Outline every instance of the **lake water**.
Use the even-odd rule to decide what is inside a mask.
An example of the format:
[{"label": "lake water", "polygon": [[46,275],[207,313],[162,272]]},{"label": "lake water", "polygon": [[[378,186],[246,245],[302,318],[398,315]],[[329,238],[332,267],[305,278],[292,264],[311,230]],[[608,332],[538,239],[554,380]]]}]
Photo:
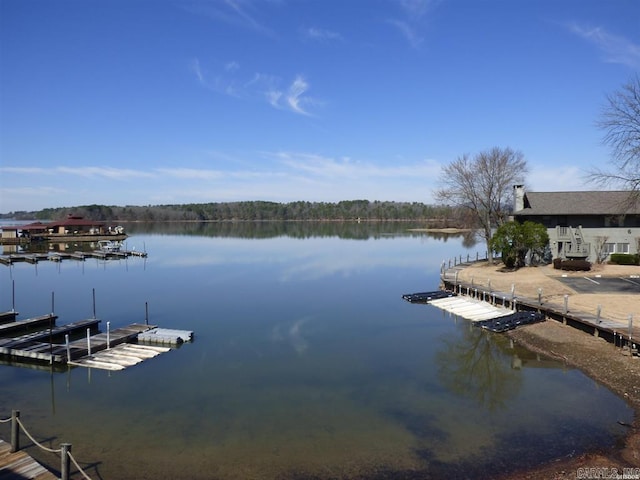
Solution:
[{"label": "lake water", "polygon": [[[432,306],[408,304],[401,294],[437,289],[441,261],[459,255],[475,257],[476,248],[460,237],[436,237],[406,231],[407,225],[257,225],[133,226],[126,247],[147,250],[148,259],[24,264],[0,268],[0,311],[10,310],[14,283],[16,308],[22,319],[51,312],[53,291],[59,325],[93,316],[92,289],[96,291],[96,309],[104,331],[109,320],[112,328],[144,321],[147,301],[150,324],[195,331],[195,342],[117,373],[79,368],[57,372],[0,365],[0,416],[6,419],[15,408],[34,435],[52,448],[69,441],[77,458],[93,479],[377,479],[482,478],[613,445],[626,433],[617,421],[632,421],[632,412],[620,398],[579,372],[513,345],[502,335],[487,333]],[[29,448],[30,453],[56,469],[58,457]],[[9,440],[8,424],[1,424],[0,437]]]}]

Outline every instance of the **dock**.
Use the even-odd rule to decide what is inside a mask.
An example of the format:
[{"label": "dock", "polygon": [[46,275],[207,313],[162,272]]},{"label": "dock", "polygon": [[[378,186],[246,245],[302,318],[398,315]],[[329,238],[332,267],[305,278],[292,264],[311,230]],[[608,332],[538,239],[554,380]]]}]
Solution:
[{"label": "dock", "polygon": [[11,444],[0,439],[0,478],[4,480],[57,480],[58,477],[44,467],[24,451],[11,452]]},{"label": "dock", "polygon": [[147,258],[147,252],[132,250],[120,250],[116,251],[96,250],[91,251],[60,252],[38,253],[16,253],[0,255],[0,264],[9,266],[15,263],[24,262],[35,264],[44,261],[58,262],[69,259],[74,260],[83,261],[88,258],[95,258],[101,260],[122,259],[130,257],[134,257]]},{"label": "dock", "polygon": [[488,320],[512,314],[515,311],[504,307],[496,307],[480,300],[464,297],[457,296],[453,297],[432,300],[430,304],[461,317],[470,320],[474,322]]},{"label": "dock", "polygon": [[189,342],[193,340],[193,332],[191,331],[159,328],[154,328],[145,332],[138,334],[138,342],[166,345],[164,344],[172,345],[178,345],[185,342]]},{"label": "dock", "polygon": [[52,314],[16,321],[17,312],[0,313],[0,319],[4,318],[7,322],[0,325],[0,359],[10,365],[35,363],[59,366],[67,365],[112,370],[121,370],[171,350],[171,348],[193,340],[193,331],[159,328],[154,325],[136,323],[111,330],[109,321],[106,332],[99,332],[100,319],[92,318],[61,325],[56,325],[57,316]]},{"label": "dock", "polygon": [[533,298],[518,296],[513,292],[503,292],[492,289],[490,285],[483,285],[461,281],[458,277],[458,271],[473,263],[468,260],[465,264],[461,259],[457,265],[447,268],[443,265],[441,273],[441,285],[444,289],[494,306],[506,308],[507,306],[515,311],[537,312],[543,314],[546,318],[550,318],[604,339],[619,346],[627,345],[635,349],[635,339],[640,338],[640,328],[630,320],[627,324],[621,324],[621,322],[601,317],[597,312],[593,314],[587,312],[573,311],[568,308],[566,295],[565,303],[557,302],[542,301],[541,297]]},{"label": "dock", "polygon": [[172,350],[167,347],[158,347],[126,343],[124,343],[115,347],[102,350],[95,354],[82,357],[77,360],[68,361],[68,365],[83,367],[115,371],[116,370],[122,370],[128,367],[136,365],[141,362]]},{"label": "dock", "polygon": [[7,323],[15,322],[16,318],[18,314],[15,310],[11,310],[11,311],[4,312],[0,312],[0,325]]}]

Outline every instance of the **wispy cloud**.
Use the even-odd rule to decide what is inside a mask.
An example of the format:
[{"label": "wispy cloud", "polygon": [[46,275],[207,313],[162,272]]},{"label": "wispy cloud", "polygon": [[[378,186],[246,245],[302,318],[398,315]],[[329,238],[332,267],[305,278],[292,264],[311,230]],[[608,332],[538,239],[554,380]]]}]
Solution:
[{"label": "wispy cloud", "polygon": [[610,33],[601,27],[588,27],[575,23],[571,23],[568,27],[571,32],[577,35],[595,45],[601,53],[605,62],[620,64],[627,66],[634,69],[640,69],[640,46],[625,38]]},{"label": "wispy cloud", "polygon": [[302,33],[305,38],[313,40],[324,41],[340,41],[344,39],[341,34],[337,32],[329,30],[316,27],[310,27],[302,29]]},{"label": "wispy cloud", "polygon": [[290,111],[297,114],[311,116],[310,107],[321,105],[322,102],[307,95],[310,85],[302,75],[297,75],[288,86],[283,86],[283,80],[275,75],[263,73],[255,73],[247,80],[239,79],[236,73],[241,67],[236,61],[229,62],[222,67],[223,72],[210,77],[204,74],[198,58],[191,61],[190,67],[200,85],[218,93],[244,99],[263,99],[270,105],[277,109]]},{"label": "wispy cloud", "polygon": [[438,163],[431,160],[427,160],[413,164],[380,166],[370,162],[362,161],[355,161],[347,156],[338,159],[315,154],[296,152],[286,152],[282,151],[270,154],[274,158],[278,159],[281,163],[293,169],[316,177],[331,178],[353,178],[382,178],[419,177],[433,177],[440,167]]},{"label": "wispy cloud", "polygon": [[204,76],[201,68],[199,59],[195,58],[190,63],[190,69],[195,75],[198,81],[201,85],[205,85]]},{"label": "wispy cloud", "polygon": [[273,31],[260,20],[260,14],[258,6],[273,4],[275,2],[258,2],[250,0],[209,0],[211,1],[192,4],[182,7],[187,11],[194,14],[203,16],[219,22],[236,27],[250,30],[267,35],[273,35]]},{"label": "wispy cloud", "polygon": [[59,166],[51,168],[31,167],[0,167],[0,173],[23,175],[65,175],[78,176],[87,178],[96,177],[101,177],[116,180],[124,180],[134,178],[150,178],[155,177],[153,173],[146,171],[108,167],[84,166],[76,167]]},{"label": "wispy cloud", "polygon": [[400,8],[400,18],[391,18],[386,21],[396,28],[405,38],[413,48],[419,48],[424,41],[422,33],[424,26],[424,18],[439,2],[439,0],[401,0],[398,4]]},{"label": "wispy cloud", "polygon": [[413,48],[417,48],[423,43],[424,39],[420,34],[417,29],[415,25],[410,24],[409,22],[395,19],[391,19],[387,21],[392,25],[397,28]]}]

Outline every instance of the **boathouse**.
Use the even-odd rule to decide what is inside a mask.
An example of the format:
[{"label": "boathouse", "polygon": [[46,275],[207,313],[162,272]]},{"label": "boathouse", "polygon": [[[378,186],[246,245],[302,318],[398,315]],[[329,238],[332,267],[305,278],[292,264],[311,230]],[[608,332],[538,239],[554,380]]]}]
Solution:
[{"label": "boathouse", "polygon": [[33,240],[54,240],[65,241],[69,240],[86,241],[102,238],[125,239],[126,235],[123,227],[119,226],[113,227],[107,227],[104,221],[88,220],[80,216],[69,214],[66,219],[44,223],[38,222],[23,225],[5,226],[1,227],[0,243],[16,243],[27,242]]},{"label": "boathouse", "polygon": [[523,222],[527,220],[542,224],[547,228],[553,258],[574,259],[583,259],[593,262],[604,261],[613,253],[635,254],[640,253],[640,200],[629,191],[581,191],[559,192],[526,192],[523,185],[515,185],[514,190],[514,207],[513,216],[516,221]]}]

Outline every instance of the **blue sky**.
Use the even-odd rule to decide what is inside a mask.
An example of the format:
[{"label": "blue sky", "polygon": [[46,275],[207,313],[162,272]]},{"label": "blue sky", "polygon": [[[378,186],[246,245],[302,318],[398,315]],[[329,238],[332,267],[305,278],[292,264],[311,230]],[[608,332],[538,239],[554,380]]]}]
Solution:
[{"label": "blue sky", "polygon": [[0,212],[87,204],[136,205],[247,200],[291,201],[390,200],[432,203],[441,167],[465,153],[473,154],[495,146],[522,150],[531,168],[526,183],[536,191],[589,189],[584,172],[609,161],[609,150],[601,144],[602,133],[595,125],[607,96],[640,71],[640,2],[633,0],[39,0],[0,0]]}]

